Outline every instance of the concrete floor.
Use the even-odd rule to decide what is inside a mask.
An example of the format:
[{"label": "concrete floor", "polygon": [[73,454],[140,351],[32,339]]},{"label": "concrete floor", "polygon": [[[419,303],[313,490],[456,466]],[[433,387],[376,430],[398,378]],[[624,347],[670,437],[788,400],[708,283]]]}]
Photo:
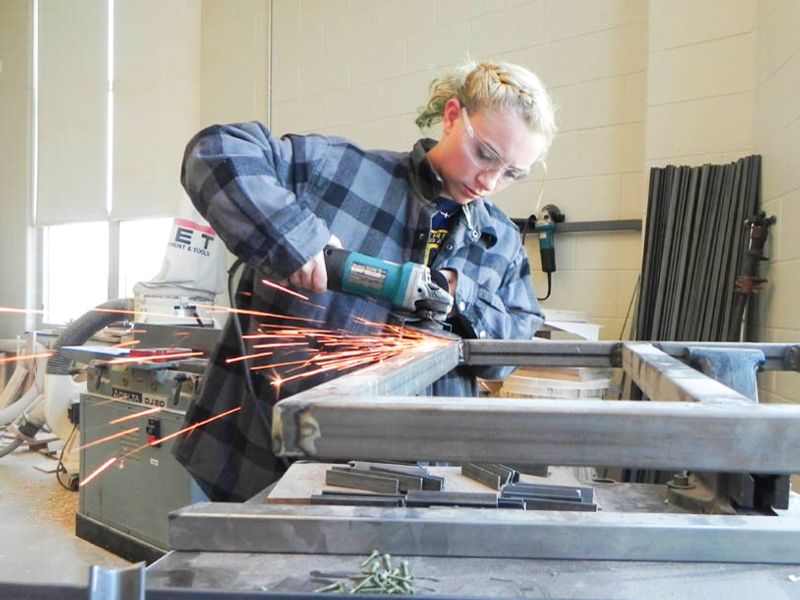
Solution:
[{"label": "concrete floor", "polygon": [[[75,536],[75,514],[78,506],[79,494],[62,488],[54,473],[44,473],[55,469],[57,460],[38,452],[31,452],[24,446],[0,460],[0,563],[0,582],[12,582],[52,584],[87,584],[89,567],[95,565],[111,568],[122,568],[130,563]],[[55,450],[59,445],[51,445]]]}]

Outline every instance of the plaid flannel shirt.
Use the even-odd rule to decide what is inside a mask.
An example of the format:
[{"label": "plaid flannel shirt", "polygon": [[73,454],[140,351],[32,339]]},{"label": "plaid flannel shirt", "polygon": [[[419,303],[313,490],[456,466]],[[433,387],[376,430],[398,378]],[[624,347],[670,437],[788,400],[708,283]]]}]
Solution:
[{"label": "plaid flannel shirt", "polygon": [[[346,249],[399,263],[424,260],[426,244],[442,183],[425,156],[435,142],[421,139],[410,153],[363,150],[345,139],[312,135],[275,138],[259,122],[206,128],[190,141],[184,159],[181,182],[198,210],[204,215],[232,252],[249,265],[238,286],[237,305],[242,308],[320,320],[322,328],[367,331],[355,318],[382,323],[388,320],[388,307],[374,301],[332,292],[310,296],[313,306],[256,284],[264,275],[284,280],[322,250],[334,233]],[[270,437],[264,418],[278,398],[261,371],[251,377],[262,407],[248,400],[242,362],[226,364],[225,359],[243,354],[231,317],[210,359],[200,395],[187,412],[187,426],[241,405],[240,411],[195,430],[176,444],[175,454],[213,501],[245,501],[281,475],[285,466],[272,454]],[[479,199],[464,207],[430,267],[458,271],[453,330],[464,338],[529,339],[542,322],[531,282],[529,263],[515,225],[487,199]],[[476,376],[499,379],[513,370],[505,367],[458,368],[432,385],[426,393],[442,396],[477,396]],[[280,389],[283,398],[330,378],[326,375],[298,380]],[[240,320],[243,333],[256,331],[258,320],[244,316]],[[280,352],[258,363],[281,362]]]}]

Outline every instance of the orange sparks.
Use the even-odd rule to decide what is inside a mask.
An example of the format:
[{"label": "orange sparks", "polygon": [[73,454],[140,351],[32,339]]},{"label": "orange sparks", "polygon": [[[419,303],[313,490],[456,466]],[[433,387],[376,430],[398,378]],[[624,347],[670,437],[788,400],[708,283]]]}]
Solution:
[{"label": "orange sparks", "polygon": [[117,424],[126,421],[135,419],[144,416],[157,413],[163,409],[160,407],[155,407],[150,409],[149,409],[118,418],[113,420],[109,421],[109,425]]},{"label": "orange sparks", "polygon": [[[164,437],[154,440],[125,453],[120,459],[122,460],[150,446],[156,446],[183,433],[190,432],[202,426],[241,410],[240,406],[204,420],[182,429]],[[118,457],[112,457],[95,470],[90,475],[80,482],[79,486],[86,485],[107,469],[118,460]],[[138,427],[131,430],[110,436],[83,446],[79,449],[91,446],[97,444],[133,431],[138,431]]]},{"label": "orange sparks", "polygon": [[262,352],[264,353],[259,353],[247,355],[240,356],[232,358],[226,359],[225,363],[229,364],[246,360],[264,357],[273,355],[273,352]]},{"label": "orange sparks", "polygon": [[244,314],[246,315],[287,320],[299,321],[311,323],[322,323],[323,321],[315,319],[311,319],[299,317],[295,317],[273,313],[269,313],[260,311],[241,309],[237,309],[226,307],[207,305],[198,305],[198,307],[206,308],[211,312],[226,312],[234,314]]},{"label": "orange sparks", "polygon": [[15,362],[31,359],[48,358],[54,354],[50,352],[44,352],[46,353],[41,353],[26,355],[19,355],[0,359],[0,364]]},{"label": "orange sparks", "polygon": [[268,287],[272,288],[292,296],[296,297],[305,301],[309,301],[309,297],[292,290],[276,283],[266,279],[262,279],[261,283]]},{"label": "orange sparks", "polygon": [[79,446],[76,450],[80,450],[92,447],[133,433],[137,432],[139,428],[138,427],[134,427],[104,437],[89,443]]},{"label": "orange sparks", "polygon": [[43,314],[44,312],[43,310],[35,309],[23,309],[7,307],[0,307],[0,313],[8,313],[31,314]]},{"label": "orange sparks", "polygon": [[113,346],[117,348],[121,348],[138,345],[142,341],[140,340],[133,340],[126,342],[122,342]]},{"label": "orange sparks", "polygon": [[239,406],[194,424],[190,426],[186,427],[166,436],[153,441],[131,452],[132,453],[147,446],[155,446],[184,433],[190,432],[202,426],[217,420],[241,410],[242,406]]},{"label": "orange sparks", "polygon": [[363,364],[375,362],[371,357],[367,359],[347,361],[341,364],[326,366],[310,371],[305,372],[285,378],[276,378],[272,383],[273,386],[277,387],[284,383],[291,381],[334,370],[342,370]]},{"label": "orange sparks", "polygon": [[267,369],[272,369],[287,366],[293,365],[308,364],[310,360],[304,359],[303,360],[291,361],[279,363],[257,366],[250,369],[252,371],[257,371]]},{"label": "orange sparks", "polygon": [[128,357],[109,360],[108,364],[142,363],[167,361],[171,360],[204,356],[202,352],[180,352],[182,353],[165,354],[161,354],[150,356]]},{"label": "orange sparks", "polygon": [[117,457],[113,457],[109,459],[79,483],[79,487],[86,485],[107,469],[113,464],[117,461]]},{"label": "orange sparks", "polygon": [[284,343],[266,344],[259,344],[253,345],[254,349],[279,348],[287,347],[308,346],[307,342],[282,342]]}]

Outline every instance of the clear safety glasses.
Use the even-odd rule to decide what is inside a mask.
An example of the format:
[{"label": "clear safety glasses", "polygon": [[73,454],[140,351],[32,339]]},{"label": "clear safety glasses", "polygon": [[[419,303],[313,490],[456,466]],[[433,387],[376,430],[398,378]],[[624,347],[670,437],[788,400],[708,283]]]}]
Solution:
[{"label": "clear safety glasses", "polygon": [[508,165],[496,150],[476,133],[469,118],[466,108],[462,107],[461,114],[466,133],[474,143],[470,150],[469,154],[476,166],[485,172],[500,172],[500,182],[506,184],[512,183],[525,178],[529,173],[529,171]]}]

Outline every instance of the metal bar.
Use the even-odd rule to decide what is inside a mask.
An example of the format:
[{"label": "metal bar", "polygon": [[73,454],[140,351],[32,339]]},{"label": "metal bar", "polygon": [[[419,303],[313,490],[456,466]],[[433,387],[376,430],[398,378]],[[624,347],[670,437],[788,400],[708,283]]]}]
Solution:
[{"label": "metal bar", "polygon": [[533,485],[522,486],[516,485],[506,487],[503,491],[503,495],[517,497],[534,497],[565,500],[577,502],[581,502],[583,497],[580,489],[575,487],[561,486],[539,486],[532,484]]},{"label": "metal bar", "polygon": [[423,483],[423,476],[415,476],[404,473],[397,472],[390,469],[378,468],[379,467],[371,467],[369,473],[378,475],[390,477],[397,480],[399,484],[399,492],[407,492],[411,490],[421,490]]},{"label": "metal bar", "polygon": [[497,474],[500,478],[500,485],[503,486],[508,485],[519,478],[519,473],[515,470],[499,464],[493,464],[481,463],[476,466],[490,472]]},{"label": "metal bar", "polygon": [[593,488],[586,486],[581,486],[577,487],[541,484],[523,483],[516,483],[505,488],[504,494],[518,492],[535,494],[541,492],[559,492],[566,490],[577,492],[577,495],[580,500],[586,502],[594,502],[594,492]]},{"label": "metal bar", "polygon": [[435,460],[459,462],[487,461],[503,463],[522,462],[582,466],[602,465],[628,467],[784,473],[800,472],[800,405],[716,405],[670,402],[611,402],[595,400],[555,400],[484,398],[480,399],[411,397],[351,397],[325,396],[319,399],[299,395],[276,404],[276,421],[282,427],[281,452],[287,456],[307,456],[326,459]]},{"label": "metal bar", "polygon": [[688,366],[649,344],[645,343],[624,343],[622,351],[624,369],[640,389],[652,400],[672,400],[707,403],[744,404],[753,404],[750,399],[736,391]]},{"label": "metal bar", "polygon": [[[621,352],[622,342],[605,342],[514,340],[462,340],[464,363],[473,366],[503,365],[514,366],[569,367],[621,367]],[[682,342],[646,341],[640,343],[647,343],[667,354],[676,358],[684,358],[689,348],[698,347],[718,349],[740,349],[761,350],[767,360],[761,370],[800,370],[800,360],[792,360],[796,356],[800,356],[797,344],[775,343],[695,342]]]},{"label": "metal bar", "polygon": [[410,507],[439,506],[451,506],[496,508],[498,497],[496,493],[456,492],[432,491],[411,491],[406,496],[406,506]]},{"label": "metal bar", "polygon": [[520,509],[524,510],[526,508],[524,499],[520,498],[513,498],[502,496],[498,497],[498,508],[516,509]]},{"label": "metal bar", "polygon": [[278,505],[216,504],[204,503],[182,509],[170,514],[170,547],[178,551],[195,552],[369,554],[380,539],[382,553],[416,556],[624,560],[709,561],[795,564],[800,562],[800,518],[770,517],[592,512],[571,512],[568,519],[558,518],[552,512],[464,508],[441,508],[429,511],[402,508]]},{"label": "metal bar", "polygon": [[501,479],[500,475],[487,470],[473,463],[466,463],[461,466],[461,473],[465,476],[495,490],[499,490],[501,487]]},{"label": "metal bar", "polygon": [[397,494],[399,490],[399,482],[397,478],[383,477],[353,470],[349,471],[342,471],[331,469],[325,472],[325,483],[329,485],[359,489],[363,489],[386,494]]},{"label": "metal bar", "polygon": [[404,465],[386,462],[381,462],[351,461],[351,466],[357,470],[369,471],[373,469],[380,469],[390,471],[394,473],[399,473],[419,477],[427,476],[428,473],[426,468],[413,465]]},{"label": "metal bar", "polygon": [[547,511],[551,510],[566,511],[597,512],[597,505],[593,503],[584,503],[580,502],[545,498],[522,497],[526,510],[543,510]]},{"label": "metal bar", "polygon": [[356,506],[387,506],[394,507],[403,506],[405,499],[401,496],[396,497],[390,496],[365,494],[353,495],[334,495],[323,494],[319,495],[312,495],[309,502],[313,505],[333,505]]},{"label": "metal bar", "polygon": [[428,491],[440,491],[444,489],[444,477],[438,476],[429,475],[424,477],[423,476],[422,489]]},{"label": "metal bar", "polygon": [[462,340],[464,363],[471,366],[486,366],[491,365],[514,366],[609,367],[621,366],[617,357],[620,346],[619,342],[528,341],[523,340]]}]

